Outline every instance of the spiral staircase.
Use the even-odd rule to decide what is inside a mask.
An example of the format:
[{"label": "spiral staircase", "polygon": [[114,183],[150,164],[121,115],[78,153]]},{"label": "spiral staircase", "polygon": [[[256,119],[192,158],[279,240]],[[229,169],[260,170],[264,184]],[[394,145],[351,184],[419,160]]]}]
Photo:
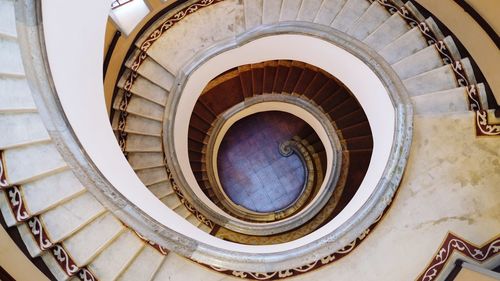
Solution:
[{"label": "spiral staircase", "polygon": [[[136,222],[147,219],[130,215],[127,210],[136,208],[130,198],[121,199],[114,206],[108,198],[115,198],[120,191],[103,191],[92,187],[76,164],[82,157],[71,155],[86,148],[65,146],[67,130],[60,130],[65,118],[56,119],[52,112],[65,112],[42,93],[33,70],[35,51],[25,46],[29,43],[28,20],[22,18],[30,6],[22,1],[0,0],[0,209],[7,229],[18,234],[30,257],[42,259],[41,268],[52,280],[237,280],[241,279],[270,280],[292,277],[297,280],[378,280],[442,280],[451,268],[443,262],[434,274],[437,252],[448,232],[465,238],[468,249],[478,248],[483,256],[463,255],[470,261],[491,269],[499,265],[500,234],[499,193],[500,172],[499,151],[500,120],[495,116],[496,103],[476,65],[463,52],[451,35],[410,1],[328,0],[266,0],[184,1],[151,22],[130,48],[117,79],[110,117],[117,143],[135,175],[162,204],[179,216],[167,228],[175,229],[175,223],[184,220],[206,233],[193,234],[193,238],[218,239],[249,245],[273,244],[278,245],[313,235],[342,212],[356,194],[370,165],[373,147],[378,143],[372,135],[372,124],[353,91],[324,69],[287,58],[274,58],[235,66],[210,81],[194,106],[188,128],[187,149],[191,151],[190,165],[202,193],[213,202],[206,203],[178,178],[180,173],[170,157],[172,149],[166,141],[173,112],[174,96],[180,95],[186,74],[185,67],[211,56],[214,46],[236,39],[243,46],[248,35],[258,38],[289,32],[295,27],[341,34],[370,53],[375,64],[387,65],[406,91],[413,107],[413,136],[407,162],[396,196],[385,198],[383,211],[353,240],[341,240],[342,247],[331,248],[329,254],[288,267],[262,264],[254,270],[244,270],[245,265],[232,267],[231,256],[218,248],[196,244],[192,253],[185,249],[194,244],[184,236],[169,237],[158,227],[147,228]],[[208,146],[215,124],[228,109],[265,95],[304,100],[320,110],[338,135],[342,158],[338,186],[340,192],[319,208],[318,215],[295,228],[263,236],[236,230],[207,210],[212,204],[221,208],[206,174]],[[299,137],[316,158],[318,167],[327,167],[323,149],[315,150],[318,137],[305,130]],[[221,93],[229,93],[223,102],[216,100]],[[209,250],[195,254],[203,246]]]}]

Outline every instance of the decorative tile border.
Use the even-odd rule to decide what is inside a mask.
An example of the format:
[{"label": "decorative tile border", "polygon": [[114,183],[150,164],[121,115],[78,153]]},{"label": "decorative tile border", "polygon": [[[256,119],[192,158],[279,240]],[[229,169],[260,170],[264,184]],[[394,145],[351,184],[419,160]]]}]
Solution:
[{"label": "decorative tile border", "polygon": [[355,248],[359,246],[374,229],[386,212],[387,212],[391,205],[390,204],[372,225],[353,241],[348,244],[344,247],[329,255],[313,262],[299,267],[280,271],[263,273],[259,272],[249,272],[229,270],[209,265],[201,264],[218,272],[241,278],[253,280],[276,280],[286,278],[303,274],[334,262],[338,261],[352,252]]},{"label": "decorative tile border", "polygon": [[454,58],[443,40],[438,40],[435,34],[425,21],[419,22],[417,16],[404,6],[399,7],[393,0],[375,0],[385,7],[390,14],[398,13],[407,23],[411,27],[418,27],[423,36],[427,39],[428,46],[434,45],[441,57],[445,65],[451,64],[458,86],[467,88],[466,89],[468,96],[469,109],[475,112],[476,134],[478,136],[500,136],[500,124],[494,124],[488,117],[487,111],[482,107],[476,85],[472,84],[466,73],[461,61],[452,59]]},{"label": "decorative tile border", "polygon": [[25,221],[30,218],[30,215],[27,211],[25,207],[24,200],[23,200],[19,186],[15,185],[6,190],[7,197],[9,205],[13,213],[15,218],[18,222],[22,222]]},{"label": "decorative tile border", "polygon": [[435,256],[424,270],[422,274],[415,281],[429,281],[436,280],[439,275],[454,252],[458,252],[467,257],[481,263],[484,262],[500,253],[500,235],[481,246],[477,246],[470,242],[450,232],[449,232],[440,247]]},{"label": "decorative tile border", "polygon": [[5,166],[3,162],[3,152],[4,151],[0,150],[0,190],[3,189],[7,188],[9,185],[6,178],[6,171]]}]

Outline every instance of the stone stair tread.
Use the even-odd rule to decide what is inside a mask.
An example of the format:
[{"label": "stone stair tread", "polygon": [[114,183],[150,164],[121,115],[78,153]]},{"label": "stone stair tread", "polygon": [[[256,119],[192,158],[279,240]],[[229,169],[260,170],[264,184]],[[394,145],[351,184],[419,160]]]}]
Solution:
[{"label": "stone stair tread", "polygon": [[468,102],[467,97],[467,91],[465,87],[456,88],[442,91],[429,93],[413,97],[412,98],[414,109],[415,114],[419,115],[430,114],[448,113],[455,112],[465,112],[469,110]]},{"label": "stone stair tread", "polygon": [[[164,108],[163,106],[148,100],[134,94],[129,101],[126,112],[137,115],[143,117],[159,121],[162,121],[163,118]],[[116,97],[113,105],[115,110],[120,110],[119,106],[123,96],[123,92],[120,92]]]},{"label": "stone stair tread", "polygon": [[7,134],[0,134],[0,151],[29,143],[45,141],[51,140],[41,119],[37,113],[19,113],[1,114],[0,112],[0,132],[10,132]]},{"label": "stone stair tread", "polygon": [[80,229],[105,212],[105,208],[99,203],[96,200],[90,193],[86,192],[43,213],[39,217],[45,227],[47,234],[52,242],[58,242],[68,237]]},{"label": "stone stair tread", "polygon": [[248,30],[253,28],[261,24],[262,23],[263,11],[262,9],[264,0],[244,0],[244,6],[245,24],[245,28]]},{"label": "stone stair tread", "polygon": [[422,35],[418,27],[414,27],[409,31],[402,35],[398,38],[380,50],[379,53],[388,63],[392,64],[421,50],[428,46],[427,41]]},{"label": "stone stair tread", "polygon": [[159,167],[157,168],[151,168],[143,169],[136,171],[137,176],[139,177],[144,184],[148,186],[157,183],[162,182],[168,180],[168,176],[165,167]]},{"label": "stone stair tread", "polygon": [[85,266],[92,260],[111,243],[123,232],[124,228],[123,224],[110,213],[105,213],[105,214],[95,219],[70,237],[64,240],[62,243],[64,247],[71,255],[74,262],[79,266]]},{"label": "stone stair tread", "polygon": [[172,209],[173,209],[178,206],[179,206],[180,202],[179,199],[176,194],[168,194],[170,195],[166,196],[160,200],[163,202],[163,203]]},{"label": "stone stair tread", "polygon": [[0,113],[6,113],[19,111],[24,112],[31,112],[36,111],[36,107],[33,100],[27,81],[23,78],[14,78],[0,77],[0,97],[2,101],[0,104]]},{"label": "stone stair tread", "polygon": [[174,211],[178,214],[183,218],[187,218],[192,213],[182,204],[181,204],[175,208]]},{"label": "stone stair tread", "polygon": [[7,74],[20,75],[24,75],[24,69],[21,57],[21,55],[18,43],[15,39],[6,38],[0,37],[0,60],[3,64],[0,64],[0,73]]},{"label": "stone stair tread", "polygon": [[377,51],[381,50],[385,47],[390,44],[403,35],[408,32],[410,28],[402,17],[397,13],[395,13],[375,30],[362,40],[363,42],[367,44],[372,48]]},{"label": "stone stair tread", "polygon": [[314,21],[316,23],[328,26],[330,26],[334,19],[341,10],[347,1],[348,0],[324,0],[322,4]]},{"label": "stone stair tread", "polygon": [[370,5],[369,1],[363,0],[348,0],[337,15],[331,24],[331,28],[332,27],[340,31],[344,32],[357,21],[362,14],[368,9]]},{"label": "stone stair tread", "polygon": [[[415,96],[433,92],[446,90],[454,88],[458,86],[453,69],[452,65],[446,65],[423,73],[404,80],[402,81],[407,89],[410,96]],[[468,64],[468,59],[463,59],[462,62],[464,65]]]},{"label": "stone stair tread", "polygon": [[170,182],[168,181],[164,181],[166,182],[162,182],[158,183],[148,186],[148,189],[160,200],[167,196],[168,196],[174,193]]},{"label": "stone stair tread", "polygon": [[67,170],[62,172],[45,177],[32,182],[27,183],[20,187],[26,207],[31,215],[39,214],[47,210],[84,192],[85,188],[78,180],[71,171]]},{"label": "stone stair tread", "polygon": [[165,257],[154,248],[149,246],[145,246],[137,256],[135,259],[128,267],[120,276],[117,280],[120,281],[127,281],[148,280],[152,280],[156,272],[163,262]]},{"label": "stone stair tread", "polygon": [[[130,133],[142,135],[157,136],[161,136],[162,128],[162,123],[158,121],[131,114],[127,116],[125,128],[125,132]],[[119,113],[113,116],[113,129],[118,130]]]},{"label": "stone stair tread", "polygon": [[265,24],[275,23],[279,21],[280,13],[283,0],[263,0],[262,19],[262,23]]},{"label": "stone stair tread", "polygon": [[16,25],[15,14],[14,2],[12,1],[0,1],[0,34],[4,34],[9,36],[12,37],[17,37]]},{"label": "stone stair tread", "polygon": [[417,75],[434,69],[442,66],[443,62],[436,47],[432,45],[409,56],[392,65],[392,67],[396,72],[400,78],[403,80]]},{"label": "stone stair tread", "polygon": [[298,15],[297,20],[302,21],[313,22],[316,17],[317,16],[323,1],[324,0],[303,0]]},{"label": "stone stair tread", "polygon": [[280,21],[292,21],[296,19],[298,15],[301,5],[303,0],[283,0],[280,15]]},{"label": "stone stair tread", "polygon": [[127,137],[126,150],[128,152],[162,152],[162,139],[159,137],[148,136],[131,134]]},{"label": "stone stair tread", "polygon": [[99,280],[115,280],[137,256],[145,245],[145,242],[140,239],[133,231],[127,229],[92,261],[87,267],[90,271],[94,273]]},{"label": "stone stair tread", "polygon": [[[164,106],[166,102],[168,92],[164,89],[151,82],[147,79],[141,76],[138,76],[131,87],[130,91],[136,95],[153,102],[158,104]],[[125,79],[121,79],[118,86],[123,89],[125,83]],[[126,74],[124,77],[128,77]]]},{"label": "stone stair tread", "polygon": [[[161,87],[167,91],[170,91],[173,85],[175,77],[153,59],[148,56],[142,63],[137,70],[138,74],[147,79],[153,83]],[[140,52],[137,48],[136,55],[131,56],[131,59],[127,60],[126,65],[129,69],[132,67],[133,62],[136,57]]]},{"label": "stone stair tread", "polygon": [[151,152],[132,152],[128,154],[128,160],[130,164],[133,168],[135,170],[149,168],[160,167],[164,165],[164,158],[163,153]]},{"label": "stone stair tread", "polygon": [[375,1],[374,1],[361,17],[358,20],[355,24],[348,29],[347,33],[359,40],[364,39],[386,21],[391,15],[382,5]]},{"label": "stone stair tread", "polygon": [[67,165],[58,152],[54,144],[50,143],[37,143],[31,145],[5,150],[3,155],[7,173],[7,181],[11,184],[22,184],[50,173],[64,169]]}]

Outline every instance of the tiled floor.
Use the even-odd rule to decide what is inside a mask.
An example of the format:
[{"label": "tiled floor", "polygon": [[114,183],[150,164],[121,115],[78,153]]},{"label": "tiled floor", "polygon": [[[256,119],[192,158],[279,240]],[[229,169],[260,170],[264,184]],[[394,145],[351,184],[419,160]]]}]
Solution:
[{"label": "tiled floor", "polygon": [[302,127],[308,125],[300,119],[290,114],[276,111],[272,111],[254,114],[239,121],[230,128],[221,144],[218,157],[218,167],[221,183],[227,195],[236,203],[248,209],[259,212],[269,212],[279,210],[288,206],[300,195],[305,179],[304,168],[298,156],[294,154],[288,157],[281,156],[279,152],[279,144],[290,139],[299,132]]}]

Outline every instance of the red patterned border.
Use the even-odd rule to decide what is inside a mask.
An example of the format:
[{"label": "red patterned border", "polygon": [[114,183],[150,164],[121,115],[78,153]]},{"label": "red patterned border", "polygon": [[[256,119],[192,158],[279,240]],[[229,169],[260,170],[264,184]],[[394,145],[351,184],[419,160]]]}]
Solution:
[{"label": "red patterned border", "polygon": [[482,246],[477,246],[452,233],[448,233],[432,261],[428,265],[421,275],[415,281],[431,281],[436,279],[442,271],[447,262],[454,252],[458,252],[469,258],[481,263],[484,262],[500,253],[500,235],[496,237],[491,241],[486,243]]},{"label": "red patterned border", "polygon": [[136,231],[131,228],[129,228],[127,225],[126,227],[128,228],[134,231],[135,234],[142,240],[146,242],[154,248],[160,253],[165,256],[168,255],[169,251],[168,249],[148,239]]},{"label": "red patterned border", "polygon": [[12,186],[12,187],[6,190],[7,197],[9,205],[13,213],[15,218],[18,222],[22,222],[25,221],[30,218],[30,214],[26,210],[24,202],[22,198],[21,191],[20,191],[18,186]]},{"label": "red patterned border", "polygon": [[4,151],[0,150],[0,190],[3,189],[7,188],[9,185],[6,178],[6,170],[5,166],[3,162],[3,152]]},{"label": "red patterned border", "polygon": [[385,214],[389,210],[392,200],[384,211],[369,228],[368,228],[358,237],[347,245],[333,253],[327,256],[308,264],[295,268],[280,271],[263,273],[261,272],[249,272],[230,270],[204,264],[203,265],[219,272],[241,278],[253,280],[276,280],[299,275],[332,263],[338,261],[349,254],[364,241],[375,228]]}]

